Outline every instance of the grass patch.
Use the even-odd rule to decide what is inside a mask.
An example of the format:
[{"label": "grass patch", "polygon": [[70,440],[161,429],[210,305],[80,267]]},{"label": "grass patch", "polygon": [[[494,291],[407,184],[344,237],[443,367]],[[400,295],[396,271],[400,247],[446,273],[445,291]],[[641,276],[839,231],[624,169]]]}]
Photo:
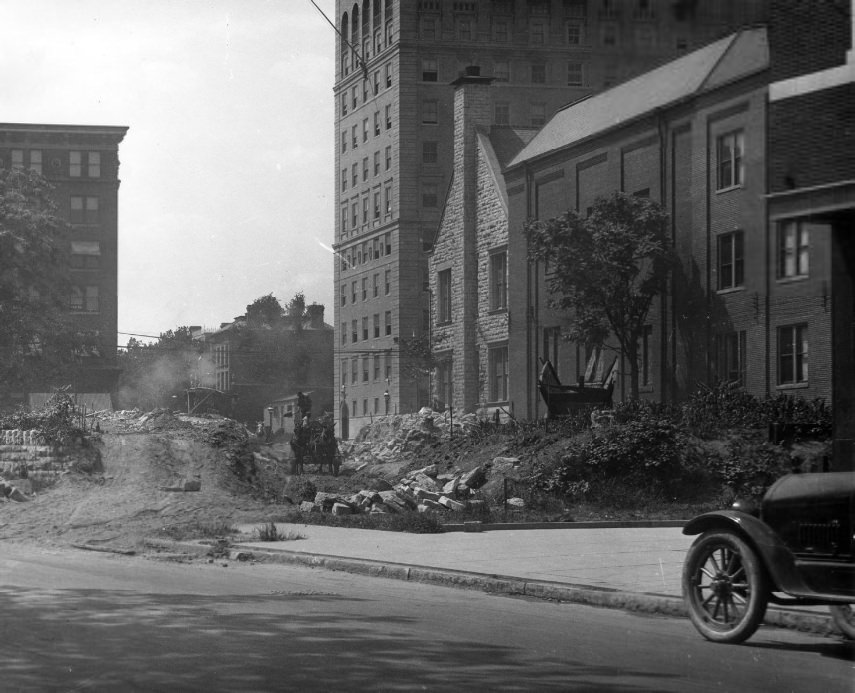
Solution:
[{"label": "grass patch", "polygon": [[173,540],[178,541],[193,539],[213,539],[225,537],[239,533],[237,529],[224,521],[202,522],[197,520],[188,523],[166,526],[161,529],[162,533]]},{"label": "grass patch", "polygon": [[278,529],[275,523],[271,521],[255,529],[254,532],[256,540],[262,542],[268,542],[289,541],[305,539],[305,535],[293,532],[284,532]]}]

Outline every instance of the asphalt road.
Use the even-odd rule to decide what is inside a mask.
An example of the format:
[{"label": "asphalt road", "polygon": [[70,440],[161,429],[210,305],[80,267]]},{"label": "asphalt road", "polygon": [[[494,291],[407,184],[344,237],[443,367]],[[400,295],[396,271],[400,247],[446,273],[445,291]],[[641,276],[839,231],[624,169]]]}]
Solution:
[{"label": "asphalt road", "polygon": [[713,645],[700,638],[686,620],[637,616],[618,611],[510,598],[467,591],[281,565],[204,563],[181,564],[71,550],[63,551],[0,543],[0,691],[477,691],[847,691],[855,691],[854,649],[838,640],[766,628],[744,646]]}]

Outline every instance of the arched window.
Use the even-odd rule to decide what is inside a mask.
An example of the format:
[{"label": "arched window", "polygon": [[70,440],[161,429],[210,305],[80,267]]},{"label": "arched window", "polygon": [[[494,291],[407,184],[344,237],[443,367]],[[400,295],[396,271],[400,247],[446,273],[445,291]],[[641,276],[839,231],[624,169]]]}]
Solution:
[{"label": "arched window", "polygon": [[349,27],[349,19],[348,14],[346,11],[342,16],[340,26],[341,37],[340,42],[341,71],[344,76],[348,75],[350,70],[350,55],[351,51],[348,45]]},{"label": "arched window", "polygon": [[357,45],[359,41],[359,4],[354,4],[351,15],[351,44]]},{"label": "arched window", "polygon": [[364,0],[362,10],[362,39],[370,35],[371,4],[370,0]]}]

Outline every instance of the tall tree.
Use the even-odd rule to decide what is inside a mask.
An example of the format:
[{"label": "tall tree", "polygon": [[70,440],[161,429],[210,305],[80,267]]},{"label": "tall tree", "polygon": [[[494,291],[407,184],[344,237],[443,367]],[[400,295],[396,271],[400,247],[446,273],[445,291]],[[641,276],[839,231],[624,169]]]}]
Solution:
[{"label": "tall tree", "polygon": [[674,259],[668,231],[668,215],[659,203],[646,198],[620,193],[597,199],[588,218],[571,211],[550,220],[529,222],[526,226],[529,259],[546,261],[550,270],[547,279],[550,306],[571,311],[573,322],[567,338],[591,345],[603,345],[612,335],[630,364],[631,397],[637,400],[639,389],[639,344],[653,298],[662,292]]},{"label": "tall tree", "polygon": [[67,299],[70,293],[66,223],[57,217],[51,194],[53,188],[40,174],[24,169],[0,169],[0,384],[1,394],[45,385],[62,377],[70,377],[70,370],[84,348],[82,337],[71,326],[67,316]]}]

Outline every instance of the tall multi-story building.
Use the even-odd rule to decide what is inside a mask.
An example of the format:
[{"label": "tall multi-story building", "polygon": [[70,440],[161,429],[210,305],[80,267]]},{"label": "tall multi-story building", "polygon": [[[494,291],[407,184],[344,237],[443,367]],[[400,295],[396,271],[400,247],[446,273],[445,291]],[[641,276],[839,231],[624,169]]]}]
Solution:
[{"label": "tall multi-story building", "polygon": [[709,42],[742,25],[766,19],[766,0],[707,2],[651,0],[422,0],[406,2],[399,0],[340,1],[336,3],[337,46],[335,92],[336,208],[335,250],[336,408],[343,437],[376,414],[413,411],[430,402],[430,387],[418,345],[427,335],[437,299],[429,290],[427,258],[440,221],[453,170],[453,82],[467,65],[479,65],[481,76],[494,78],[490,105],[491,125],[540,127],[561,107],[651,68],[669,58]]},{"label": "tall multi-story building", "polygon": [[[74,326],[99,345],[83,358],[83,367],[62,382],[45,383],[45,387],[71,384],[77,393],[100,393],[105,396],[116,391],[119,371],[116,360],[118,316],[117,275],[119,161],[117,148],[127,132],[127,127],[107,126],[21,124],[0,124],[0,166],[7,168],[29,168],[39,173],[53,185],[57,215],[70,224],[69,252],[72,286],[68,307]],[[99,403],[109,402],[103,396]]]}]

